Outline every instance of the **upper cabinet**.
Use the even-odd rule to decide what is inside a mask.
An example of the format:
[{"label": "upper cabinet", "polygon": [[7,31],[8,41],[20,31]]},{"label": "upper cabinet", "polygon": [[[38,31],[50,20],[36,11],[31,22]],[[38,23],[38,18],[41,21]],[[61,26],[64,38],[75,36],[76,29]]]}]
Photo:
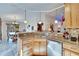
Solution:
[{"label": "upper cabinet", "polygon": [[65,6],[65,22],[64,23],[66,28],[79,28],[79,12],[78,14],[79,10],[79,4],[75,3],[70,3],[72,4],[66,3]]},{"label": "upper cabinet", "polygon": [[71,16],[72,24],[72,28],[77,28],[77,19],[78,21],[77,16],[77,4],[71,4]]},{"label": "upper cabinet", "polygon": [[77,28],[79,28],[79,4],[77,4],[77,18],[76,22],[77,24]]},{"label": "upper cabinet", "polygon": [[65,22],[64,23],[66,28],[70,28],[71,26],[71,19],[70,14],[71,10],[70,12],[71,8],[70,10],[70,4],[65,4]]},{"label": "upper cabinet", "polygon": [[0,17],[0,40],[2,40],[2,27],[1,29],[2,26],[2,22]]}]

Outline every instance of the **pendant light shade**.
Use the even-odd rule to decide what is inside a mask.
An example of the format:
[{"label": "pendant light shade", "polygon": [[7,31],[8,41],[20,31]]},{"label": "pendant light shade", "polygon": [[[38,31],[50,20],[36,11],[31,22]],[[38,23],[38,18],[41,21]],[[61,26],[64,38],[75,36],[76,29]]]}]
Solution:
[{"label": "pendant light shade", "polygon": [[56,19],[55,21],[56,25],[58,22]]},{"label": "pendant light shade", "polygon": [[[55,19],[55,24],[59,23],[58,22],[58,21],[59,20]],[[57,16],[57,11],[56,9],[56,13],[55,18]]]},{"label": "pendant light shade", "polygon": [[40,19],[38,23],[38,24],[42,24],[41,17],[41,11],[40,14]]},{"label": "pendant light shade", "polygon": [[25,18],[24,23],[27,24],[26,15],[26,7],[25,9]]}]

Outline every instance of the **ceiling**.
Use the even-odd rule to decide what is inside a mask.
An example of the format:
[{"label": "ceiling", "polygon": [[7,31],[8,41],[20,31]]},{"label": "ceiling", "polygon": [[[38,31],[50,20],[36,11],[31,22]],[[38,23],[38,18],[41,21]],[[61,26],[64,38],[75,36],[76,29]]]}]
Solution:
[{"label": "ceiling", "polygon": [[25,12],[25,7],[26,9],[26,17],[28,14],[29,17],[36,16],[36,18],[39,13],[40,12],[44,12],[49,11],[56,8],[61,6],[65,4],[61,3],[25,3],[27,4],[23,3],[14,3],[10,4],[12,3],[7,4],[9,3],[5,4],[1,3],[0,6],[0,15],[3,20],[12,21],[13,19],[17,19],[18,21],[22,20],[23,21],[24,20]]}]

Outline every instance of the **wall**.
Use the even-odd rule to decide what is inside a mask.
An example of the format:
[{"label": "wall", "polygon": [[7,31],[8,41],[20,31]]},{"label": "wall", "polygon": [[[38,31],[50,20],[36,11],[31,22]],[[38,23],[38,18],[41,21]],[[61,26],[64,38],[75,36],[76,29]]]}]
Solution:
[{"label": "wall", "polygon": [[[49,27],[52,22],[54,24],[54,21],[55,21],[55,16],[56,16],[56,14],[59,14],[64,12],[64,8],[57,9],[56,11],[53,11],[53,12],[42,12],[41,14],[40,12],[27,12],[26,19],[24,18],[24,19],[19,20],[19,24],[20,24],[19,29],[20,31],[23,31],[23,29],[25,29],[28,25],[34,26],[34,30],[37,31],[37,24],[41,20],[45,24],[43,25],[43,30],[49,30]],[[27,20],[27,24],[25,25],[24,22],[22,21]],[[4,28],[6,28],[6,25],[4,24],[5,22],[3,22],[3,26],[4,26]],[[56,25],[54,26],[56,28],[58,27]],[[4,29],[5,30],[5,33],[6,33],[6,29]],[[6,36],[6,34],[4,34]],[[56,11],[57,11],[57,12]],[[17,21],[17,20],[16,21]],[[3,31],[4,32],[4,31]]]},{"label": "wall", "polygon": [[19,24],[20,24],[20,31],[24,31],[22,30],[24,29],[29,25],[34,26],[34,31],[37,31],[37,24],[40,20],[41,21],[44,23],[43,28],[44,31],[46,27],[46,22],[44,21],[46,21],[45,17],[45,13],[41,13],[41,18],[40,16],[40,12],[30,12],[32,13],[28,13],[26,20],[27,20],[27,24],[25,25],[22,20]]},{"label": "wall", "polygon": [[2,31],[1,27],[2,25],[2,21],[0,17],[0,40],[2,40]]},{"label": "wall", "polygon": [[4,21],[2,21],[2,40],[7,40],[7,29],[6,22]]},{"label": "wall", "polygon": [[27,28],[27,25],[31,24],[29,25],[34,26],[34,30],[37,31],[37,24],[40,20],[41,21],[44,23],[43,28],[43,30],[47,31],[47,29],[48,31],[51,23],[54,24],[54,28],[56,31],[57,27],[58,26],[54,23],[55,21],[55,17],[57,12],[57,15],[62,14],[64,12],[64,8],[61,8],[56,11],[50,12],[42,12],[40,15],[40,12],[28,12],[27,14],[27,18],[26,16],[27,23],[25,27],[25,25],[22,21],[20,24],[20,31],[22,31],[26,26]]},{"label": "wall", "polygon": [[[54,30],[57,31],[58,30],[58,26],[59,25],[55,24],[56,17],[55,19],[56,16],[64,14],[64,7],[63,7],[61,8],[60,8],[56,10],[49,12],[47,14],[45,20],[46,18],[46,28],[49,28],[50,24],[53,24],[54,26]],[[63,27],[64,26],[60,27],[63,28]],[[60,23],[59,22],[59,24],[60,24]]]}]

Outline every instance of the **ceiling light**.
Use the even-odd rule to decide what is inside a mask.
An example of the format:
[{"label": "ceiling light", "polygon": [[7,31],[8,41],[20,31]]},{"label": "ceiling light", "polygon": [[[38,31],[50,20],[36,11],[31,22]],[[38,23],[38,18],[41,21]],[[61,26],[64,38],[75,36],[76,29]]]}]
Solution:
[{"label": "ceiling light", "polygon": [[16,22],[12,22],[12,24],[19,24]]}]

